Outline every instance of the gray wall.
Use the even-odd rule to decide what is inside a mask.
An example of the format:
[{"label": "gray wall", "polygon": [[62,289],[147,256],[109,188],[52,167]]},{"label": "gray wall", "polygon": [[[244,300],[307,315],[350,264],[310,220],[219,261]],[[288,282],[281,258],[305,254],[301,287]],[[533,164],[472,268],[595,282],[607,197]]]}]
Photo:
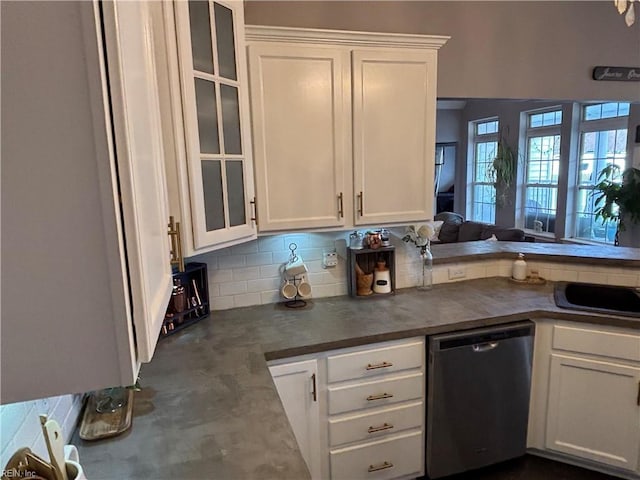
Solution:
[{"label": "gray wall", "polygon": [[617,13],[611,0],[591,1],[374,1],[248,1],[245,5],[246,23],[253,24],[372,31],[448,35],[453,38],[439,51],[438,97],[477,98],[519,98],[597,100],[640,100],[640,82],[598,82],[591,79],[592,68],[597,65],[640,66],[640,19],[630,29]]}]

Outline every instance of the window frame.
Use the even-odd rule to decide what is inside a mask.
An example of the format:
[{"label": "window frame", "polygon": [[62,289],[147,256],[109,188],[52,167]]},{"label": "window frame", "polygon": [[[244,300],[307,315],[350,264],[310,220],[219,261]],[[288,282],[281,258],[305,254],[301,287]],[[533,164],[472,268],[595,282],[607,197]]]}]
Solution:
[{"label": "window frame", "polygon": [[[607,241],[607,231],[610,227],[603,224],[605,231],[605,241],[590,237],[579,236],[579,222],[585,213],[595,218],[593,211],[587,212],[578,212],[579,199],[582,191],[588,191],[587,196],[592,195],[598,180],[599,170],[593,173],[595,175],[593,186],[580,185],[580,165],[583,159],[584,150],[583,135],[588,133],[625,130],[627,137],[624,151],[625,155],[623,169],[628,167],[630,159],[628,148],[629,122],[629,114],[619,116],[588,120],[585,119],[586,113],[586,108],[593,105],[608,103],[630,103],[628,102],[598,102],[594,103],[580,103],[580,121],[576,132],[578,144],[577,159],[578,168],[570,186],[574,189],[573,208],[573,212],[567,212],[567,217],[570,213],[573,218],[572,231],[571,239],[581,242],[586,242],[607,245],[613,245],[615,241],[614,237],[609,241]],[[597,158],[594,158],[597,167]]]},{"label": "window frame", "polygon": [[[486,219],[481,216],[479,218],[475,216],[475,204],[488,205],[492,205],[493,208],[491,218],[488,223],[495,223],[496,213],[496,196],[494,183],[488,178],[484,180],[479,180],[475,177],[478,170],[477,148],[479,144],[490,143],[496,143],[496,149],[500,136],[500,121],[499,117],[490,117],[486,118],[469,121],[469,136],[472,142],[468,142],[469,146],[469,161],[467,167],[467,189],[466,218],[475,221],[486,223]],[[493,203],[475,201],[475,192],[477,186],[488,186],[493,188]],[[496,132],[478,134],[479,125],[486,124],[496,122]]]},{"label": "window frame", "polygon": [[[517,225],[526,232],[541,236],[555,237],[557,233],[556,229],[557,219],[560,213],[558,207],[558,196],[560,189],[560,176],[563,146],[563,141],[562,128],[565,121],[563,108],[561,104],[540,109],[523,111],[521,116],[525,123],[524,128],[521,132],[525,153],[521,178],[521,181],[518,186],[518,193],[520,197],[519,207],[517,210]],[[552,137],[558,136],[560,144],[558,151],[558,177],[555,183],[539,183],[529,182],[530,142],[532,138]],[[556,203],[554,217],[554,227],[553,231],[544,230],[538,231],[532,228],[526,228],[527,202],[527,190],[530,188],[553,188],[556,192]],[[559,112],[561,117],[560,123],[552,125],[547,125],[531,127],[531,118],[535,115]]]}]

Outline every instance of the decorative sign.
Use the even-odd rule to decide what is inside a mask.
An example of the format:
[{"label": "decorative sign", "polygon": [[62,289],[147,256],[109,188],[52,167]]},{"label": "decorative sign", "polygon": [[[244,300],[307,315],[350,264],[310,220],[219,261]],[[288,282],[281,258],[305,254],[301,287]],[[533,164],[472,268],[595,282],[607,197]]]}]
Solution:
[{"label": "decorative sign", "polygon": [[625,67],[603,66],[598,66],[593,68],[593,79],[599,81],[640,81],[640,67]]}]

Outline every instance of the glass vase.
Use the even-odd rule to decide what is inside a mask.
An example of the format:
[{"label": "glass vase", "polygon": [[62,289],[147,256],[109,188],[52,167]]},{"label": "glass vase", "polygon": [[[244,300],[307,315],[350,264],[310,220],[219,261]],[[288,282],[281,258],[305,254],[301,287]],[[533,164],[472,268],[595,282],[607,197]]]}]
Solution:
[{"label": "glass vase", "polygon": [[421,246],[420,254],[422,269],[418,281],[417,289],[420,291],[424,291],[431,290],[433,286],[433,259],[432,254],[430,250],[430,243],[426,243],[428,244],[422,247]]}]

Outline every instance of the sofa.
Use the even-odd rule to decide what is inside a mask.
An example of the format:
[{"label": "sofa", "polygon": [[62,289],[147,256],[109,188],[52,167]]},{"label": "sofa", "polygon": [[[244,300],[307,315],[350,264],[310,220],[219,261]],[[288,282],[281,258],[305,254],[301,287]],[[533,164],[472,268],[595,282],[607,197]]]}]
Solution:
[{"label": "sofa", "polygon": [[533,241],[533,237],[527,237],[522,229],[505,227],[473,221],[465,221],[462,215],[452,212],[440,212],[434,218],[435,221],[443,221],[438,237],[440,243],[450,243],[472,241],[491,239],[493,235],[499,241]]}]

